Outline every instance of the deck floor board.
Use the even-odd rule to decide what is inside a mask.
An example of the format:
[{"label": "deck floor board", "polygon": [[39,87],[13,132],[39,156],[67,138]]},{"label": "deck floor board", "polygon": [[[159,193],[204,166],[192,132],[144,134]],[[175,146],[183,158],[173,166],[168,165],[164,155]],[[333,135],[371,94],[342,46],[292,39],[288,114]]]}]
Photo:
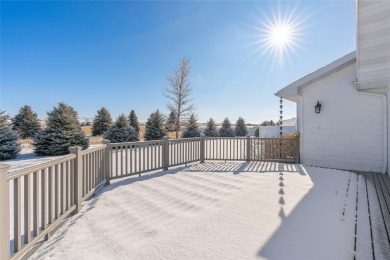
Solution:
[{"label": "deck floor board", "polygon": [[372,244],[370,226],[370,221],[368,211],[368,204],[366,186],[365,174],[359,173],[358,176],[358,198],[357,213],[357,228],[356,233],[357,237],[356,242],[356,259],[363,259],[370,260],[374,259],[373,256]]},{"label": "deck floor board", "polygon": [[[362,179],[359,183],[359,190],[357,214],[357,238],[356,259],[390,259],[390,195],[389,191],[390,185],[390,180],[388,176],[370,172],[360,172],[359,175]],[[367,243],[368,231],[370,231],[371,247],[364,246],[364,243]],[[372,257],[365,251],[370,248],[372,249]],[[360,185],[365,182],[366,189],[364,192]],[[369,230],[366,226],[367,224],[367,218],[368,216]]]}]

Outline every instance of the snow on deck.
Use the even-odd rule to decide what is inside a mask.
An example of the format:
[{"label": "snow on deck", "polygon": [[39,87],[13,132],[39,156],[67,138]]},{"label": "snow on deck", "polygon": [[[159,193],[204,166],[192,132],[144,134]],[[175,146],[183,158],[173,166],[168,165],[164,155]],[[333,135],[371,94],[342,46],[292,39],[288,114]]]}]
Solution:
[{"label": "snow on deck", "polygon": [[355,208],[355,196],[356,178],[352,178],[353,173],[342,171],[275,163],[238,163],[213,163],[197,164],[186,168],[182,167],[162,172],[119,180],[106,187],[94,198],[86,202],[81,213],[73,216],[46,242],[35,253],[30,259],[240,259],[353,259]]}]

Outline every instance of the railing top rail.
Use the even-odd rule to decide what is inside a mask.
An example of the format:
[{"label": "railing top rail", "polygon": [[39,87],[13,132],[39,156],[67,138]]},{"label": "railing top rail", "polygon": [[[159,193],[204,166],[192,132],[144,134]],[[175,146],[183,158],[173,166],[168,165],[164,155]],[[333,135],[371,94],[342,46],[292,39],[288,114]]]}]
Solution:
[{"label": "railing top rail", "polygon": [[102,145],[98,145],[94,147],[86,149],[87,150],[82,150],[82,154],[84,155],[92,153],[96,151],[105,149],[108,146],[105,144],[100,144]]},{"label": "railing top rail", "polygon": [[279,137],[265,138],[255,137],[251,137],[251,139],[266,140],[293,140],[296,138],[294,137]]},{"label": "railing top rail", "polygon": [[7,176],[7,180],[9,181],[14,179],[19,178],[25,175],[42,170],[61,163],[72,160],[72,159],[76,158],[76,154],[70,154],[59,158],[50,160],[46,162],[40,163],[36,165],[28,166],[24,168],[13,170],[15,171],[10,171]]},{"label": "railing top rail", "polygon": [[168,141],[178,141],[182,142],[185,141],[183,142],[196,141],[201,140],[201,137],[194,137],[190,138],[184,138],[172,139],[168,139]]},{"label": "railing top rail", "polygon": [[124,146],[129,145],[136,145],[153,144],[162,144],[163,142],[163,140],[153,140],[151,141],[146,141],[130,142],[126,142],[114,143],[110,143],[109,146],[110,147]]},{"label": "railing top rail", "polygon": [[212,140],[227,139],[241,139],[239,140],[243,139],[246,139],[246,137],[205,137],[207,141],[208,140]]}]

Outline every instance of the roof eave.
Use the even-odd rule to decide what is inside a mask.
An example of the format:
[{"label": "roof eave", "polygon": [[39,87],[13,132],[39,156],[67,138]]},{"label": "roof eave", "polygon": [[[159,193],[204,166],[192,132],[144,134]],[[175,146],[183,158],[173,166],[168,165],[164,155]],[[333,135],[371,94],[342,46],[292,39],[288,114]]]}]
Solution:
[{"label": "roof eave", "polygon": [[275,95],[295,102],[299,102],[299,98],[301,89],[314,83],[356,62],[356,50],[327,65],[301,78],[294,82],[279,90]]}]

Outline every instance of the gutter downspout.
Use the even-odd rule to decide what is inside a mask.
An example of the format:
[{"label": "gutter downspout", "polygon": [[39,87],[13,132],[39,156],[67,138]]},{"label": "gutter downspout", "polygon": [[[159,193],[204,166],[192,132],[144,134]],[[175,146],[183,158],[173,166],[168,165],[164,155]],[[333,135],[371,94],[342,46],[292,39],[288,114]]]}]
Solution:
[{"label": "gutter downspout", "polygon": [[352,82],[353,85],[359,93],[364,95],[371,96],[377,96],[375,97],[381,96],[383,99],[383,120],[384,124],[383,131],[384,142],[383,157],[384,161],[382,170],[382,174],[386,174],[387,169],[388,165],[388,105],[387,98],[386,94],[382,94],[368,93],[360,91],[358,81],[356,81]]}]

